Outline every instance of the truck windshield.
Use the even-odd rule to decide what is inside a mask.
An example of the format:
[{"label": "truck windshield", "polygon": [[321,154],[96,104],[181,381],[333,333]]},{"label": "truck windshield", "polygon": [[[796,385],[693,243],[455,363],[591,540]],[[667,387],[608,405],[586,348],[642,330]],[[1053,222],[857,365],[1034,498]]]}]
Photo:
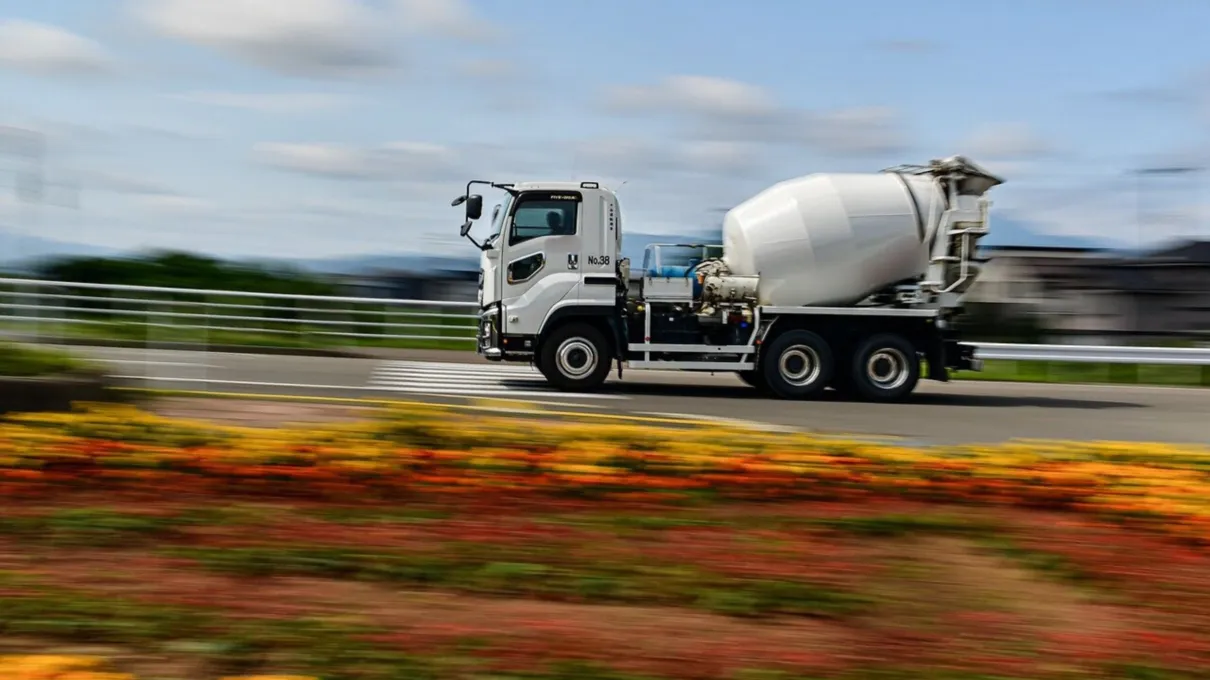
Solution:
[{"label": "truck windshield", "polygon": [[512,200],[512,196],[506,195],[498,205],[498,209],[495,213],[491,225],[491,232],[485,243],[490,244],[494,242],[500,235],[504,221],[509,210]]}]

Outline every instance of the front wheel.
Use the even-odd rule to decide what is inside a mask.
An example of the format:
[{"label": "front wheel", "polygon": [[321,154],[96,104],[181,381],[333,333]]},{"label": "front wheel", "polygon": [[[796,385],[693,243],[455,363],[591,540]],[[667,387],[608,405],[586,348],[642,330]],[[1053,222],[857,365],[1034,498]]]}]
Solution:
[{"label": "front wheel", "polygon": [[761,373],[770,392],[781,399],[808,399],[816,397],[825,390],[831,380],[834,367],[833,353],[827,342],[818,334],[803,330],[790,330],[780,335],[762,348]]},{"label": "front wheel", "polygon": [[920,361],[915,348],[906,338],[896,334],[879,334],[868,339],[859,346],[850,363],[850,374],[851,388],[860,399],[873,402],[901,402],[910,395],[918,383],[920,375]]},{"label": "front wheel", "polygon": [[605,337],[595,328],[589,324],[573,323],[556,329],[545,339],[540,350],[538,368],[552,385],[563,391],[593,391],[606,381],[612,362]]}]

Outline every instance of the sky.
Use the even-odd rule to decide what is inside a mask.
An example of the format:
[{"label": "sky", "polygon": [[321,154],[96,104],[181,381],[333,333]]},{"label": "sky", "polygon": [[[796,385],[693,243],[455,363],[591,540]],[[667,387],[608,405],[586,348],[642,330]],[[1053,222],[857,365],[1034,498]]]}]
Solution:
[{"label": "sky", "polygon": [[156,0],[6,0],[0,4],[0,224],[10,233],[120,249],[178,248],[229,256],[306,257],[399,253],[469,254],[471,245],[456,238],[461,215],[448,204],[467,180],[596,179],[618,188],[628,230],[683,235],[716,227],[720,212],[776,181],[814,172],[864,172],[961,153],[1003,175],[1007,183],[993,190],[993,215],[1042,232],[1091,237],[1130,247],[1185,236],[1210,237],[1210,171],[1139,177],[1139,168],[1210,166],[1210,4],[1200,0],[1067,0],[959,1],[665,0]]}]

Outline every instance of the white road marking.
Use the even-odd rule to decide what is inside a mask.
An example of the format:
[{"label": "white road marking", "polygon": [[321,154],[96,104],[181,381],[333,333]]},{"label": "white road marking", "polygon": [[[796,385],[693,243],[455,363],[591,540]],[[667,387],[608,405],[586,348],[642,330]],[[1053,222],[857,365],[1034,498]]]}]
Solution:
[{"label": "white road marking", "polygon": [[548,385],[544,377],[536,370],[527,366],[493,365],[481,365],[450,362],[388,361],[379,365],[372,374],[369,383],[372,389],[422,394],[510,398],[518,396],[558,397],[569,400],[588,399],[629,399],[625,395],[586,393],[563,393]]},{"label": "white road marking", "polygon": [[133,359],[102,359],[94,358],[89,360],[92,361],[132,366],[168,366],[189,367],[212,368],[222,368],[218,365],[201,363],[186,362],[160,361]]},{"label": "white road marking", "polygon": [[641,415],[711,423],[722,425],[731,425],[742,428],[762,431],[792,433],[801,431],[800,429],[790,426],[748,420],[698,414],[657,412],[640,412]]}]

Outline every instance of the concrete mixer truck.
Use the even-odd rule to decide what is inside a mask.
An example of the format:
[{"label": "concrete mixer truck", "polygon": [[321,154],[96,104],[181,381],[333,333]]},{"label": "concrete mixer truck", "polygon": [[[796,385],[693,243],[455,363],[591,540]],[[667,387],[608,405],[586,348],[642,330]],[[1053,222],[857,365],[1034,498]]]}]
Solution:
[{"label": "concrete mixer truck", "polygon": [[[813,174],[777,183],[729,210],[724,217],[722,245],[660,244],[648,246],[637,272],[622,255],[623,226],[617,194],[594,181],[501,183],[473,179],[451,205],[466,207],[461,233],[480,249],[478,353],[492,361],[531,362],[558,390],[584,392],[600,388],[615,364],[620,379],[624,368],[736,373],[747,384],[779,399],[812,399],[830,388],[860,400],[886,402],[906,400],[922,377],[947,382],[952,371],[982,369],[972,346],[960,342],[953,325],[980,267],[975,245],[989,231],[987,191],[1003,181],[960,155],[919,165],[899,166],[872,173]],[[469,234],[483,212],[483,196],[471,192],[480,184],[507,194],[491,215],[491,234],[481,243]]]}]

